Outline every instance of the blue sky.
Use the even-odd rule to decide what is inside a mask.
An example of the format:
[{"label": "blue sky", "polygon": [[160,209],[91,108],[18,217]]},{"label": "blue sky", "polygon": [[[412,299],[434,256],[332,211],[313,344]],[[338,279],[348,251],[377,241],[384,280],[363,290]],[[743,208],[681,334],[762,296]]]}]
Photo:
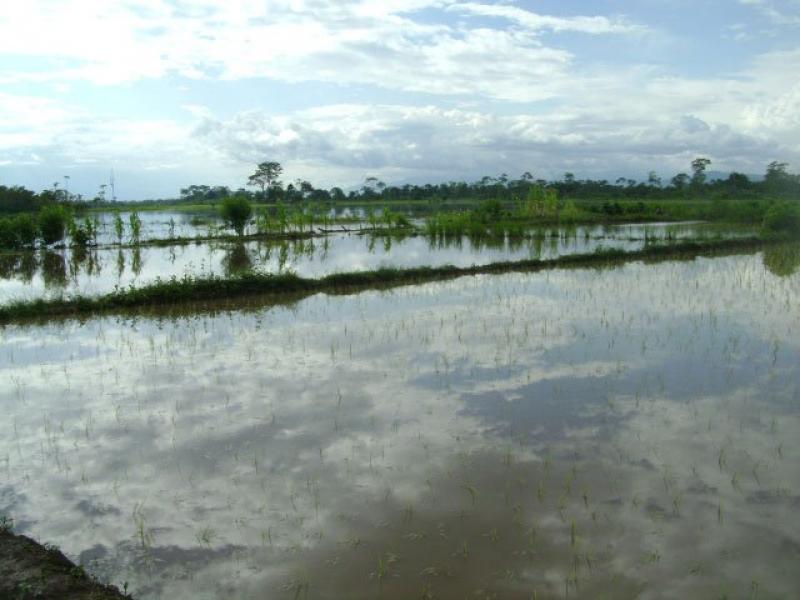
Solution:
[{"label": "blue sky", "polygon": [[778,158],[800,171],[800,0],[605,0],[601,1],[299,0],[219,2],[208,0],[27,0],[6,5],[0,15],[0,184],[43,189],[69,175],[70,190],[91,197],[114,169],[120,199],[171,197],[189,183],[241,187],[257,162],[274,159],[285,165],[284,181],[305,178],[320,186],[356,186],[370,175],[391,183],[422,183],[530,171],[538,177],[554,178],[569,170],[582,178],[644,177],[652,168],[666,177],[687,169],[693,156],[711,157],[713,170],[763,173],[766,164]]}]

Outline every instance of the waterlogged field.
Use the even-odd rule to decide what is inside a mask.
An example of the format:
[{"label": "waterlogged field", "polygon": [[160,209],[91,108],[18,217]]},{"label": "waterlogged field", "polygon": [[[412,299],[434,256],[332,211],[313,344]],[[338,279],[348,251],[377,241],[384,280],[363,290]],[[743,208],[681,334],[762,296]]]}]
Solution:
[{"label": "waterlogged field", "polygon": [[474,277],[347,296],[318,295],[289,305],[260,305],[257,300],[204,311],[7,327],[0,330],[0,408],[4,416],[0,438],[0,511],[13,517],[17,531],[54,543],[103,579],[127,588],[139,599],[168,598],[789,598],[800,590],[800,408],[800,276],[794,254],[757,254],[613,268]]},{"label": "waterlogged field", "polygon": [[[164,240],[171,238],[201,238],[233,232],[225,229],[217,207],[207,206],[202,209],[181,211],[177,210],[144,210],[136,212],[141,222],[140,241]],[[89,214],[89,218],[97,221],[97,243],[101,245],[121,242],[130,243],[130,210],[121,210],[117,213],[113,211],[103,211]],[[366,214],[364,210],[356,207],[335,207],[324,212],[330,219],[340,219],[363,218]],[[118,236],[115,225],[116,214],[122,219],[123,227],[122,240]],[[320,209],[319,214],[323,213]]]},{"label": "waterlogged field", "polygon": [[[79,294],[92,295],[110,292],[117,288],[135,287],[174,277],[219,275],[226,276],[252,269],[275,273],[292,271],[303,277],[317,277],[336,272],[373,270],[384,266],[405,267],[452,265],[464,267],[502,261],[535,258],[547,259],[570,254],[592,252],[599,248],[639,250],[647,243],[664,243],[677,240],[745,237],[754,233],[754,228],[700,223],[668,224],[533,228],[526,237],[489,238],[477,240],[466,237],[431,239],[427,236],[401,237],[337,234],[309,239],[279,242],[253,241],[241,243],[214,241],[181,245],[128,247],[101,246],[95,249],[72,249],[42,252],[0,253],[0,304],[16,300]],[[164,214],[159,213],[143,213],[157,239],[166,239],[166,233],[158,229],[155,224],[163,225]]]}]

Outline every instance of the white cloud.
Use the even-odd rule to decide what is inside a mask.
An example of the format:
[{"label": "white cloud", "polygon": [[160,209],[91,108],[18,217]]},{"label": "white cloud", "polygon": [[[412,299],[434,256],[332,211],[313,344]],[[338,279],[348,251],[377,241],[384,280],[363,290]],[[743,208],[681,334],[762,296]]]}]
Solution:
[{"label": "white cloud", "polygon": [[539,14],[509,5],[476,3],[468,2],[450,5],[450,10],[479,16],[498,17],[512,21],[532,31],[549,30],[557,32],[565,31],[592,34],[642,33],[646,31],[644,27],[631,23],[622,18],[613,19],[602,16],[556,17]]},{"label": "white cloud", "polygon": [[[582,176],[633,175],[653,169],[684,170],[694,154],[710,155],[718,168],[758,171],[773,157],[800,164],[800,50],[784,49],[751,58],[748,66],[690,76],[692,69],[627,56],[601,60],[573,40],[589,40],[590,49],[611,38],[630,49],[651,32],[646,25],[622,16],[595,15],[586,10],[553,16],[526,10],[520,4],[453,0],[287,0],[234,2],[146,0],[119,3],[91,0],[75,2],[31,1],[10,3],[0,15],[0,83],[7,84],[0,96],[0,162],[4,168],[36,162],[46,165],[123,164],[146,171],[164,167],[235,186],[254,161],[273,156],[316,183],[355,184],[368,174],[380,174],[388,181],[426,181],[530,170],[549,177],[570,169]],[[271,109],[269,97],[253,100],[254,110],[237,112],[223,100],[205,98],[182,78],[205,79],[205,91],[242,79],[257,87],[259,78],[294,83],[332,83],[344,90],[366,89],[381,101],[373,106],[344,93],[335,102],[321,95],[314,110]],[[182,98],[147,98],[147,114],[132,108],[98,110],[106,89],[84,85],[89,82],[141,94],[136,81],[168,80]],[[791,17],[799,1],[741,0],[765,13]],[[77,99],[82,86],[93,99],[91,111]],[[56,101],[53,88],[71,102]]]},{"label": "white cloud", "polygon": [[739,3],[747,6],[751,6],[756,9],[768,18],[775,24],[786,26],[793,26],[800,25],[800,3],[796,0],[739,0]]},{"label": "white cloud", "polygon": [[[368,84],[390,89],[443,94],[474,94],[512,100],[535,100],[552,97],[551,81],[571,77],[572,54],[543,44],[537,34],[543,30],[623,35],[640,29],[626,21],[599,16],[548,17],[510,6],[434,0],[379,2],[334,2],[330,0],[258,3],[245,1],[220,5],[203,2],[181,3],[180,10],[164,0],[149,0],[123,4],[91,1],[75,4],[34,1],[14,4],[0,19],[0,54],[34,57],[45,61],[45,68],[0,71],[0,82],[88,81],[107,85],[145,78],[159,78],[173,73],[190,78],[240,79],[262,77],[285,81],[320,81]],[[512,20],[518,28],[470,27],[463,23],[433,24],[412,17],[415,10],[445,8],[457,14],[497,16]]]},{"label": "white cloud", "polygon": [[732,168],[761,171],[768,151],[776,149],[773,142],[737,132],[727,125],[710,123],[689,115],[642,120],[576,112],[566,115],[522,115],[502,116],[482,112],[428,107],[337,105],[275,117],[259,111],[244,112],[228,120],[205,119],[195,132],[196,140],[234,163],[252,164],[267,157],[278,159],[318,182],[321,170],[349,175],[349,184],[355,184],[369,174],[396,180],[434,181],[456,176],[475,180],[481,175],[506,171],[515,176],[528,169],[540,176],[556,176],[568,169],[599,177],[608,173],[608,164],[625,164],[627,169],[643,173],[654,167],[687,170],[689,161],[700,152],[712,156]]}]

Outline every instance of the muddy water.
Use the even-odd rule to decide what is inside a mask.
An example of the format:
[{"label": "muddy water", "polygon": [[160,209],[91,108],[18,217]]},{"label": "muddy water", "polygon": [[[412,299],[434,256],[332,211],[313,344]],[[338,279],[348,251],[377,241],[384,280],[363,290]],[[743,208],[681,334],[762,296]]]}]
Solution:
[{"label": "muddy water", "polygon": [[[0,304],[15,300],[78,294],[94,295],[171,278],[188,276],[228,275],[252,269],[267,272],[293,271],[304,277],[317,277],[335,272],[372,270],[383,266],[405,267],[452,264],[459,266],[532,258],[554,258],[560,255],[591,252],[599,248],[641,249],[646,242],[717,236],[731,237],[752,234],[751,229],[695,224],[664,224],[605,226],[532,230],[527,238],[477,240],[464,238],[431,241],[426,237],[391,238],[344,234],[320,238],[281,243],[258,241],[245,243],[205,242],[165,247],[145,246],[137,248],[100,247],[96,249],[16,253],[0,253]],[[147,222],[154,235],[166,238],[167,233],[159,229],[165,216],[158,213],[147,215],[153,222]]]},{"label": "muddy water", "polygon": [[792,597],[800,587],[800,468],[800,283],[796,252],[778,256],[759,254],[615,268],[482,277],[347,296],[315,296],[290,306],[245,305],[233,311],[165,317],[112,318],[2,329],[0,341],[0,511],[14,517],[18,531],[55,543],[104,579],[129,586],[137,598],[623,598]]}]

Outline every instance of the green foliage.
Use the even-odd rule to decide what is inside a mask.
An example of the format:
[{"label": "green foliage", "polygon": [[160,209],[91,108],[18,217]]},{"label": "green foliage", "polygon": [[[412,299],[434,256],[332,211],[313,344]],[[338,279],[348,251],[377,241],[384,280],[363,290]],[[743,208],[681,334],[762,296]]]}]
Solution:
[{"label": "green foliage", "polygon": [[496,222],[505,216],[506,213],[501,202],[497,199],[493,199],[482,202],[474,211],[473,218],[474,218],[483,223],[489,223]]},{"label": "green foliage", "polygon": [[82,224],[79,224],[71,219],[70,222],[69,230],[71,241],[74,246],[85,247],[96,238],[96,232],[94,224],[89,218],[85,218]]},{"label": "green foliage", "polygon": [[574,201],[570,200],[565,203],[565,204],[559,214],[559,218],[561,222],[568,223],[573,223],[579,220],[581,214]]},{"label": "green foliage", "polygon": [[516,215],[522,218],[549,217],[556,217],[558,210],[558,190],[540,185],[536,185],[529,188],[526,199],[518,204]]},{"label": "green foliage", "polygon": [[780,277],[786,277],[796,274],[800,268],[800,244],[795,242],[790,244],[783,244],[764,249],[763,260],[764,266],[772,273]]},{"label": "green foliage", "polygon": [[2,218],[0,221],[0,248],[18,248],[18,240],[16,232],[14,228],[12,219]]},{"label": "green foliage", "polygon": [[25,212],[12,217],[4,218],[0,218],[0,247],[5,248],[18,249],[32,246],[36,243],[37,234],[36,223],[33,217]]},{"label": "green foliage", "polygon": [[795,234],[800,233],[800,202],[779,201],[772,204],[765,212],[763,222],[763,226],[766,231],[776,233],[791,233]]},{"label": "green foliage", "polygon": [[64,239],[70,218],[69,212],[63,206],[57,205],[51,205],[43,208],[38,215],[38,226],[43,242],[47,245],[53,244],[61,241]]},{"label": "green foliage", "polygon": [[114,216],[114,229],[116,238],[118,243],[122,243],[122,241],[124,234],[124,222],[119,212],[117,211]]},{"label": "green foliage", "polygon": [[35,193],[20,186],[15,186],[9,187],[0,185],[0,213],[11,213],[31,211],[35,211],[45,202],[46,198],[44,194],[37,196]]},{"label": "green foliage", "polygon": [[227,226],[231,227],[241,237],[244,233],[244,229],[252,214],[252,205],[244,196],[234,196],[233,197],[225,198],[222,203],[220,209],[220,214]]},{"label": "green foliage", "polygon": [[131,238],[131,243],[138,244],[140,240],[142,223],[137,211],[132,211],[129,216],[129,222]]}]

